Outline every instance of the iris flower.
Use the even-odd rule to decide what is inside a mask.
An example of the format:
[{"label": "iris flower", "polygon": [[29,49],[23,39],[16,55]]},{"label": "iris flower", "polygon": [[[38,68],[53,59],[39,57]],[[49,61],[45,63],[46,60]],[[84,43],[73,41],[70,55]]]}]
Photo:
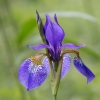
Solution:
[{"label": "iris flower", "polygon": [[[63,62],[62,60],[62,65],[60,78],[64,77],[67,73],[70,67],[71,63],[71,58],[69,54],[70,53],[75,53],[76,55],[73,60],[74,65],[77,70],[83,75],[87,78],[87,83],[90,83],[95,77],[95,76],[88,67],[84,64],[79,55],[79,52],[75,50],[78,49],[79,49],[85,46],[84,44],[79,46],[76,45],[71,43],[62,44],[63,40],[65,36],[64,30],[62,28],[59,24],[57,20],[57,17],[55,13],[54,17],[54,21],[56,22],[52,22],[49,15],[47,13],[46,16],[46,21],[42,28],[43,30],[43,34],[42,34],[45,40],[45,42],[44,44],[40,44],[36,46],[27,46],[30,48],[34,50],[40,50],[45,48],[47,49],[49,53],[47,54],[50,56],[52,64],[52,68],[55,74],[57,72],[58,68],[55,69],[55,65],[54,64],[59,62],[59,60],[62,56]],[[34,89],[40,86],[45,80],[50,73],[50,64],[47,56],[42,60],[43,54],[39,54],[35,56],[33,56],[27,59],[21,64],[18,72],[18,76],[19,80],[26,88],[28,90]],[[63,48],[68,48],[65,50],[63,50]]]}]

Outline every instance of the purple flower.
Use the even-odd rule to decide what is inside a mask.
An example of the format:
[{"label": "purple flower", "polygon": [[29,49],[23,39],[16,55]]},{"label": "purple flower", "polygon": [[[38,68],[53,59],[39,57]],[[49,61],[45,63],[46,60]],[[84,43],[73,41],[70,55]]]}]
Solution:
[{"label": "purple flower", "polygon": [[48,16],[50,15],[46,15],[46,21],[43,27],[44,31],[44,35],[46,40],[46,44],[40,44],[36,46],[27,46],[30,48],[35,50],[39,50],[45,48],[47,48],[49,50],[50,54],[52,57],[54,61],[58,61],[59,57],[60,57],[61,51],[63,48],[78,49],[86,45],[84,45],[84,44],[80,46],[77,46],[71,43],[63,44],[62,43],[63,40],[65,36],[64,30],[62,29],[57,20],[56,13],[54,16],[55,23],[51,21],[50,17]]},{"label": "purple flower", "polygon": [[[71,58],[68,53],[74,53],[76,52],[75,49],[78,49],[84,47],[82,46],[86,46],[84,44],[80,46],[78,46],[74,44],[70,43],[62,44],[62,42],[65,36],[64,30],[62,28],[59,24],[57,20],[56,14],[55,13],[54,18],[55,22],[52,22],[49,16],[50,15],[46,15],[46,21],[43,27],[43,34],[45,38],[46,42],[46,44],[40,44],[36,46],[27,46],[30,48],[34,50],[40,50],[45,48],[48,49],[50,57],[52,58],[52,62],[53,70],[55,66],[54,65],[55,62],[59,62],[60,57],[63,57],[62,67],[61,74],[61,78],[65,76],[67,73],[70,67],[71,63]],[[28,90],[34,89],[40,86],[45,80],[47,76],[50,72],[50,67],[49,62],[47,57],[45,57],[42,63],[36,63],[40,61],[37,56],[35,57],[26,59],[21,65],[18,72],[18,76],[20,81],[27,89]],[[95,76],[91,71],[90,69],[86,67],[79,56],[78,54],[77,58],[76,56],[73,61],[74,61],[75,68],[83,75],[87,78],[87,83],[91,82],[95,77]],[[75,50],[70,50],[65,53],[64,54],[63,48],[68,48],[73,49]],[[55,69],[54,72],[56,73]]]}]

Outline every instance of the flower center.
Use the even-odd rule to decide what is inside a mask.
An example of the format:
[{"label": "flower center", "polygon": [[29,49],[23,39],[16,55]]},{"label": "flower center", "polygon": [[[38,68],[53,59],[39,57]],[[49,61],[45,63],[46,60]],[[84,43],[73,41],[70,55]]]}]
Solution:
[{"label": "flower center", "polygon": [[36,65],[35,63],[31,62],[29,66],[28,71],[30,73],[36,73],[37,71],[42,69],[42,65]]},{"label": "flower center", "polygon": [[36,59],[38,58],[34,56],[30,56],[32,57],[30,58],[34,64],[38,65],[42,65],[41,60],[42,59]]},{"label": "flower center", "polygon": [[28,71],[30,73],[35,73],[39,70],[42,69],[42,65],[41,60],[36,58],[37,57],[33,56],[31,57],[30,58],[31,62],[29,66]]}]

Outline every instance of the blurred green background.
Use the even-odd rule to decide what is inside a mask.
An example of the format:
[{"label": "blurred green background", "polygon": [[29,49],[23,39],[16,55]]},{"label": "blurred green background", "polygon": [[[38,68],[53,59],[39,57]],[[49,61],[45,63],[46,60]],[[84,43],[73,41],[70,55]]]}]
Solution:
[{"label": "blurred green background", "polygon": [[[45,21],[45,14],[48,12],[53,19],[52,14],[56,13],[58,17],[58,21],[65,31],[66,35],[64,42],[64,43],[69,42],[75,43],[76,45],[85,44],[87,45],[83,48],[79,50],[82,59],[85,64],[93,71],[96,76],[96,77],[91,83],[87,85],[86,82],[86,78],[79,73],[75,68],[73,65],[73,61],[70,69],[67,75],[61,81],[61,82],[58,94],[58,99],[56,100],[99,100],[100,96],[100,67],[99,69],[100,63],[100,0],[0,0],[0,100],[52,100],[52,97],[50,83],[50,77],[48,76],[47,80],[38,88],[34,90],[28,91],[26,91],[25,87],[20,84],[18,79],[18,75],[17,75],[20,64],[26,59],[32,55],[34,55],[39,52],[45,52],[44,50],[40,51],[34,51],[26,47],[28,46],[25,45],[36,45],[40,43],[42,43],[38,30],[36,22],[36,18],[35,11],[38,10],[43,20],[44,23]],[[72,57],[73,59],[73,55],[71,55]]]}]

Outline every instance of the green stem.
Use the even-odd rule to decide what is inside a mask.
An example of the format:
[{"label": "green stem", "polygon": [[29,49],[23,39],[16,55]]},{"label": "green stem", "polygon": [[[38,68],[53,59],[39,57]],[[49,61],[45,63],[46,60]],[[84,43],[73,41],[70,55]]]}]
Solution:
[{"label": "green stem", "polygon": [[53,95],[53,100],[56,100],[56,96],[58,95]]},{"label": "green stem", "polygon": [[56,100],[58,90],[60,82],[61,73],[62,65],[63,58],[61,57],[58,62],[54,63],[54,68],[56,67],[57,68],[57,72],[56,73],[55,69],[53,69],[52,62],[49,58],[50,67],[50,71],[51,81],[52,90],[53,100]]},{"label": "green stem", "polygon": [[[61,74],[62,64],[63,58],[61,57],[58,63],[58,69],[57,70],[55,83],[53,89],[53,95],[57,96],[57,94],[60,82]],[[55,67],[55,66],[54,65],[54,67]]]},{"label": "green stem", "polygon": [[50,77],[51,81],[52,91],[53,92],[54,83],[55,79],[55,75],[54,70],[52,64],[52,60],[48,57],[49,62],[50,66]]},{"label": "green stem", "polygon": [[58,66],[58,62],[54,62],[54,69],[57,73]]}]

